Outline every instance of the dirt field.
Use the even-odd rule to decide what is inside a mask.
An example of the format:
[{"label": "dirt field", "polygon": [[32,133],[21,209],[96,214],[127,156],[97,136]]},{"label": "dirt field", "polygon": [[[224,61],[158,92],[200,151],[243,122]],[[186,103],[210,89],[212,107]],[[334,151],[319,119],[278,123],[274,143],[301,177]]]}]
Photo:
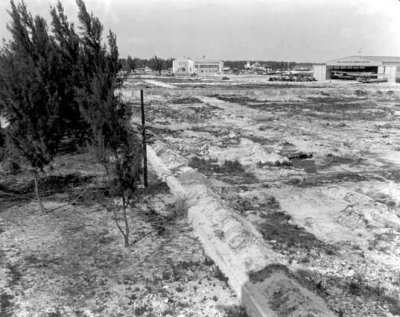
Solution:
[{"label": "dirt field", "polygon": [[[269,248],[283,259],[275,268],[282,270],[282,264],[288,267],[306,287],[323,298],[331,310],[339,316],[400,316],[400,91],[397,86],[350,83],[269,83],[265,77],[197,78],[156,77],[136,78],[129,82],[121,93],[123,98],[131,103],[137,114],[132,123],[139,124],[139,89],[145,89],[146,116],[155,142],[161,142],[183,158],[184,162],[206,176],[208,185],[228,209],[247,220],[260,232]],[[80,316],[246,316],[239,299],[228,286],[226,278],[204,251],[185,217],[185,204],[173,197],[167,186],[151,173],[150,188],[140,192],[140,198],[130,210],[131,246],[126,248],[111,215],[97,202],[103,172],[85,153],[58,157],[53,168],[40,184],[48,214],[40,215],[33,197],[32,179],[25,170],[14,175],[2,167],[0,171],[0,317],[22,316],[47,317]]]},{"label": "dirt field", "polygon": [[329,307],[340,316],[400,316],[400,89],[395,85],[382,84],[369,85],[349,82],[272,84],[261,77],[233,77],[224,81],[219,77],[200,79],[172,79],[164,77],[138,78],[126,86],[123,95],[138,110],[138,88],[145,88],[146,115],[154,137],[187,160],[187,164],[207,176],[210,188],[221,197],[227,207],[251,222],[260,232],[272,250],[285,256],[291,270],[298,272],[310,283],[309,287],[326,301]]}]

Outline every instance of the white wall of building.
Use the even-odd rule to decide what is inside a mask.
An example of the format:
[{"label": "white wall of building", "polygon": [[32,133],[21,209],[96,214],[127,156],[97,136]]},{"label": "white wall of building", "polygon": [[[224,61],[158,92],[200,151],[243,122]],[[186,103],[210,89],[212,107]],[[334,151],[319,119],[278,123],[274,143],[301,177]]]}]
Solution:
[{"label": "white wall of building", "polygon": [[190,59],[176,59],[173,61],[172,70],[174,74],[192,74],[194,71],[194,61]]},{"label": "white wall of building", "polygon": [[396,77],[398,77],[398,73],[397,75],[398,69],[400,67],[394,66],[385,66],[387,65],[378,67],[378,79],[387,79],[389,83],[390,82],[396,82]]},{"label": "white wall of building", "polygon": [[199,75],[206,75],[222,73],[223,69],[223,62],[221,61],[213,61],[202,60],[198,61],[195,61],[195,72]]},{"label": "white wall of building", "polygon": [[326,64],[314,64],[313,67],[313,77],[318,81],[323,81],[327,79],[327,72],[326,68],[327,68]]},{"label": "white wall of building", "polygon": [[208,75],[222,73],[224,65],[222,61],[197,60],[193,60],[185,58],[181,59],[175,59],[173,62],[172,70],[174,74],[191,74],[195,73],[201,75]]}]

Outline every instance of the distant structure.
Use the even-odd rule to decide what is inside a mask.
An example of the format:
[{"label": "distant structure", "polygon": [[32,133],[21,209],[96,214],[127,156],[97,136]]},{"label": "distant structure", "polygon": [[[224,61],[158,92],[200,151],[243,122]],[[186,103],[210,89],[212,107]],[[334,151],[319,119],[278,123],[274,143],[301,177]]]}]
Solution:
[{"label": "distant structure", "polygon": [[248,61],[244,66],[243,68],[248,71],[252,71],[257,73],[261,73],[268,72],[272,70],[273,69],[265,65],[262,65],[258,62],[254,62],[252,65],[250,61]]},{"label": "distant structure", "polygon": [[386,56],[361,56],[350,56],[329,61],[325,63],[315,64],[313,66],[313,75],[316,80],[320,81],[332,79],[357,80],[366,80],[385,81],[394,83],[395,82],[400,82],[400,57]]},{"label": "distant structure", "polygon": [[193,60],[189,58],[182,58],[173,60],[173,65],[172,70],[174,74],[184,74],[189,75],[194,74],[203,75],[218,74],[222,73],[224,65],[223,61],[210,60],[204,59]]}]

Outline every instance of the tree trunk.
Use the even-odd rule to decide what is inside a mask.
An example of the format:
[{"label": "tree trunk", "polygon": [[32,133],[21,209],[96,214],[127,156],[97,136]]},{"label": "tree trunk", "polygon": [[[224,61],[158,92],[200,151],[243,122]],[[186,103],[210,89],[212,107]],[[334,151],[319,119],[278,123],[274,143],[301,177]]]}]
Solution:
[{"label": "tree trunk", "polygon": [[112,208],[114,216],[114,220],[119,230],[123,236],[124,237],[125,247],[128,247],[129,245],[129,225],[126,212],[125,205],[124,203],[123,208],[123,213],[125,228],[125,232],[119,223],[118,220],[118,214],[116,211],[116,207]]},{"label": "tree trunk", "polygon": [[125,247],[128,247],[129,245],[129,225],[127,215],[126,209],[127,205],[124,196],[123,197],[123,212],[125,227],[125,232],[124,236],[125,242]]},{"label": "tree trunk", "polygon": [[34,181],[35,193],[39,209],[39,212],[40,210],[41,214],[45,214],[45,212],[46,212],[44,207],[39,193],[38,178],[38,174],[36,170],[34,172]]},{"label": "tree trunk", "polygon": [[124,237],[125,243],[125,247],[129,247],[129,238],[126,234]]}]

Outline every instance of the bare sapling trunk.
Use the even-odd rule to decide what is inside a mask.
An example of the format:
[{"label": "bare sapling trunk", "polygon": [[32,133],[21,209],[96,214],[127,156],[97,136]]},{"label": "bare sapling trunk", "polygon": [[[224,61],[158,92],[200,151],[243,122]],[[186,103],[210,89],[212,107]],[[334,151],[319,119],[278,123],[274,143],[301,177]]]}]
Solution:
[{"label": "bare sapling trunk", "polygon": [[43,205],[39,192],[38,177],[38,173],[36,169],[33,171],[34,177],[34,188],[37,201],[39,209],[40,213],[45,215],[46,211]]},{"label": "bare sapling trunk", "polygon": [[117,209],[115,206],[113,207],[114,219],[117,226],[124,238],[124,243],[125,247],[129,247],[129,226],[127,214],[127,206],[125,203],[125,199],[123,198],[122,212],[124,224],[125,229],[123,229],[119,222],[118,218],[118,214]]},{"label": "bare sapling trunk", "polygon": [[123,213],[125,228],[124,240],[125,242],[125,247],[128,247],[129,245],[129,226],[127,214],[127,203],[123,194],[122,201],[123,199],[123,204],[122,209],[123,207]]},{"label": "bare sapling trunk", "polygon": [[[112,207],[113,211],[114,217],[115,222],[124,239],[124,243],[125,247],[129,247],[130,243],[129,242],[129,233],[130,235],[128,216],[127,212],[128,205],[129,207],[130,195],[125,190],[122,185],[123,183],[122,175],[118,172],[117,172],[118,185],[113,185],[119,187],[118,192],[118,196],[121,198],[122,206],[115,205]],[[121,158],[117,151],[114,151],[115,162],[115,166],[122,166]],[[122,213],[122,219],[123,225],[120,224],[119,217]],[[120,168],[115,168],[116,172]]]}]

